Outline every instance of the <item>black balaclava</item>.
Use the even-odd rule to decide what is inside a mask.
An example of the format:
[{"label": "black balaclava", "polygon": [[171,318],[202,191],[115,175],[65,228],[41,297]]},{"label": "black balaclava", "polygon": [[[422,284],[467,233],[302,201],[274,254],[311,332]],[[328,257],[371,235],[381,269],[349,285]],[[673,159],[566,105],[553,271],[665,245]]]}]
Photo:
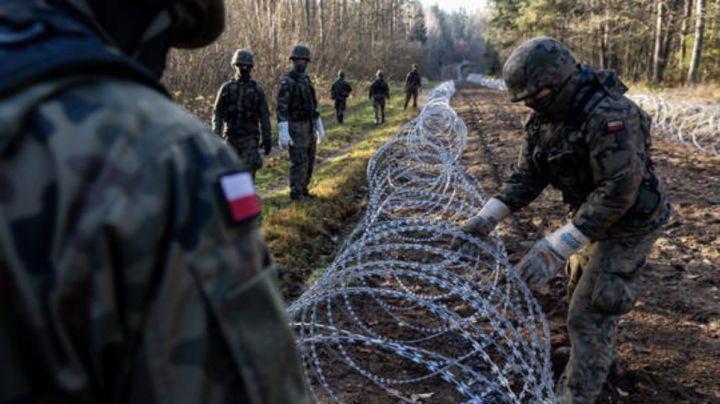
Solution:
[{"label": "black balaclava", "polygon": [[251,79],[251,74],[253,67],[254,66],[246,65],[240,65],[236,66],[236,78],[241,81],[247,81]]},{"label": "black balaclava", "polygon": [[121,50],[124,54],[132,58],[147,68],[159,79],[166,66],[166,56],[175,38],[176,26],[178,19],[171,7],[162,8],[142,6],[142,2],[122,0],[59,0],[62,5],[67,6],[71,4],[86,4],[90,9],[83,12],[73,7],[65,7],[99,34],[105,41]]},{"label": "black balaclava", "polygon": [[294,66],[293,70],[300,75],[304,75],[307,69],[308,63],[308,61],[304,59],[294,59],[293,62]]},{"label": "black balaclava", "polygon": [[564,119],[569,109],[575,95],[579,90],[582,84],[582,73],[579,71],[574,73],[562,84],[551,89],[551,93],[535,101],[530,107],[543,117],[552,120]]}]

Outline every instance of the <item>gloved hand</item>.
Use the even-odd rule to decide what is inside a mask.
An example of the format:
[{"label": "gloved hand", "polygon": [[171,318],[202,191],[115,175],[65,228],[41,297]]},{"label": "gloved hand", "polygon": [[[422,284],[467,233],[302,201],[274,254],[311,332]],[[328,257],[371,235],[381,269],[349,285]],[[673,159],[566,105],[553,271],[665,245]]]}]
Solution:
[{"label": "gloved hand", "polygon": [[272,146],[271,141],[267,140],[263,140],[261,146],[262,147],[264,148],[265,156],[269,155],[272,149]]},{"label": "gloved hand", "polygon": [[322,121],[321,118],[317,118],[315,122],[315,128],[317,136],[317,144],[321,144],[323,142],[325,138],[325,134]]},{"label": "gloved hand", "polygon": [[547,283],[564,264],[570,256],[589,243],[591,241],[577,229],[571,221],[561,228],[537,243],[531,249],[515,268],[515,270],[522,280],[526,282],[531,289],[540,289]]},{"label": "gloved hand", "polygon": [[278,126],[279,130],[279,144],[281,148],[286,149],[294,145],[291,137],[289,131],[289,123],[286,121],[282,122],[279,122]]},{"label": "gloved hand", "polygon": [[[498,199],[492,198],[485,204],[477,216],[473,217],[463,224],[460,229],[461,231],[482,239],[488,236],[500,221],[510,213],[510,208]],[[471,242],[455,236],[451,244],[451,249],[458,251],[466,255],[474,256],[478,254],[476,246]]]}]

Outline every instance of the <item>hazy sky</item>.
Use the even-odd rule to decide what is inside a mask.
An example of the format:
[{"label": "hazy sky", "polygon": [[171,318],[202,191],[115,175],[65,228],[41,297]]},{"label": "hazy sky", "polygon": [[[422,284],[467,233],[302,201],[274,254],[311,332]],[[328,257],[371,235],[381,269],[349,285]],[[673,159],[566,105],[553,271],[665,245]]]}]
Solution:
[{"label": "hazy sky", "polygon": [[478,10],[484,9],[486,5],[486,0],[420,0],[425,6],[429,6],[437,4],[443,9],[448,11],[452,11],[457,10],[462,7],[471,12]]}]

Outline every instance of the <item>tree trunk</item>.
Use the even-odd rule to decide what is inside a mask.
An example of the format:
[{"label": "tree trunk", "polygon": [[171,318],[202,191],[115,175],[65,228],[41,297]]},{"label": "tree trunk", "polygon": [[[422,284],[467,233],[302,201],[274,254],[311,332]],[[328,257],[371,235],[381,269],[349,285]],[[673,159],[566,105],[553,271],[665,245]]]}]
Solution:
[{"label": "tree trunk", "polygon": [[689,21],[691,17],[692,11],[693,0],[685,0],[684,5],[682,23],[680,41],[680,49],[678,65],[682,66],[685,60],[686,54],[686,37],[689,32],[688,31]]},{"label": "tree trunk", "polygon": [[702,50],[704,29],[704,24],[705,0],[696,0],[696,21],[695,40],[690,66],[688,73],[688,82],[695,85],[698,81],[698,72],[702,54]]},{"label": "tree trunk", "polygon": [[663,33],[664,11],[664,6],[660,0],[657,0],[656,5],[656,22],[655,43],[653,61],[653,72],[652,81],[657,84],[661,81],[661,54]]}]

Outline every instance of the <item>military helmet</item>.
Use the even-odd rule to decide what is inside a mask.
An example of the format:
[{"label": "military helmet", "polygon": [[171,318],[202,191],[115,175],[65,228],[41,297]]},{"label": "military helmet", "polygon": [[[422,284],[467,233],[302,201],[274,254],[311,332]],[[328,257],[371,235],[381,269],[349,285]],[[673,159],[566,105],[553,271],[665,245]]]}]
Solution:
[{"label": "military helmet", "polygon": [[502,75],[508,90],[508,94],[512,102],[516,102],[526,98],[535,96],[544,86],[555,90],[565,83],[569,77],[579,69],[575,56],[565,45],[555,39],[548,37],[536,37],[525,42],[512,52],[504,65]]},{"label": "military helmet", "polygon": [[[185,12],[179,14],[176,10],[173,14],[185,16],[185,20],[180,16],[181,21],[177,25],[177,31],[173,46],[183,48],[198,48],[208,45],[218,38],[225,28],[226,12],[224,0],[139,0],[139,5],[143,7],[166,9],[179,5],[186,7]],[[66,0],[66,2],[87,17],[93,23],[97,25],[98,21],[88,0]]]},{"label": "military helmet", "polygon": [[297,59],[305,59],[309,61],[311,61],[311,53],[309,47],[305,45],[300,44],[296,45],[295,45],[290,56],[290,60]]},{"label": "military helmet", "polygon": [[345,77],[345,71],[342,69],[341,68],[338,72],[338,77],[343,78]]},{"label": "military helmet", "polygon": [[413,69],[417,69],[418,67],[418,65],[414,63],[411,65],[412,70]]},{"label": "military helmet", "polygon": [[232,60],[232,65],[234,66],[245,65],[254,66],[254,61],[252,52],[246,49],[241,49],[236,51]]},{"label": "military helmet", "polygon": [[383,70],[378,70],[376,74],[377,77],[380,78],[384,78],[384,76],[385,74]]}]

